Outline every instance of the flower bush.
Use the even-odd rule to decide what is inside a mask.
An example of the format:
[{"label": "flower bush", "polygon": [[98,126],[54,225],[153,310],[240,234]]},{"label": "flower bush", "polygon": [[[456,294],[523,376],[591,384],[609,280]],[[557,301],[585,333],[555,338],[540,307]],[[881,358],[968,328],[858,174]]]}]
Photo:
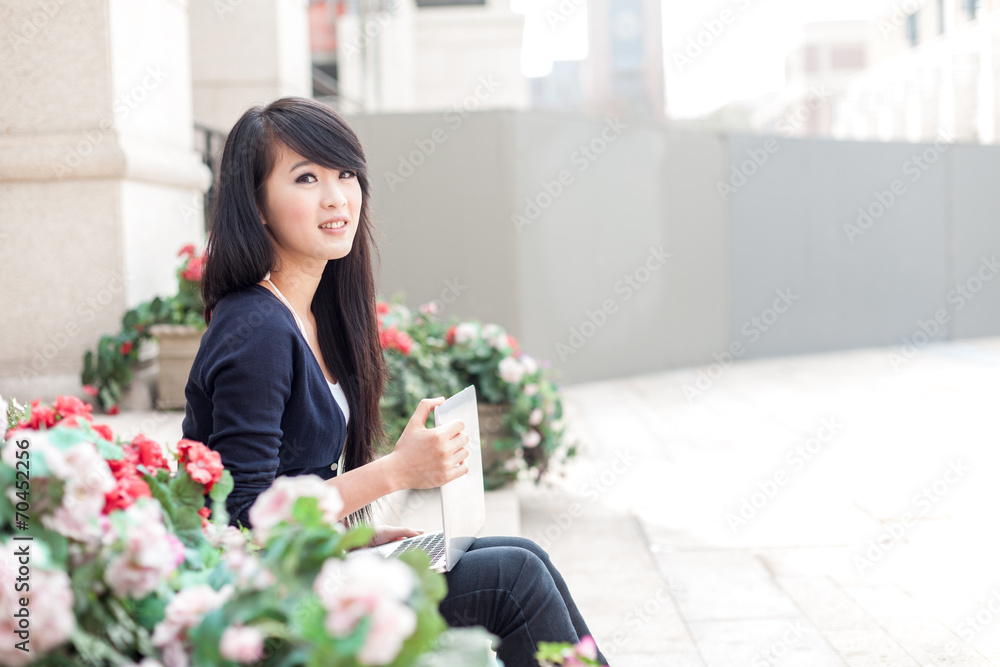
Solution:
[{"label": "flower bush", "polygon": [[449,629],[436,608],[445,593],[445,578],[429,569],[426,555],[416,554],[392,561],[349,550],[369,542],[374,530],[364,525],[349,529],[335,520],[343,506],[335,488],[315,476],[279,477],[250,509],[254,529],[229,527],[224,501],[234,485],[218,454],[200,443],[182,439],[170,450],[141,435],[122,442],[107,426],[93,423],[90,405],[71,397],[59,397],[52,406],[36,400],[26,407],[0,404],[9,425],[0,450],[0,543],[0,631],[9,639],[0,645],[0,665],[124,665],[150,667],[258,665],[487,665],[489,634],[481,629]]},{"label": "flower bush", "polygon": [[539,642],[536,657],[541,667],[586,667],[599,665],[597,646],[592,636],[586,634],[577,644],[546,642]]},{"label": "flower bush", "polygon": [[114,336],[106,335],[102,336],[95,351],[89,349],[84,355],[84,367],[81,377],[85,393],[96,398],[100,406],[109,414],[116,414],[123,390],[132,385],[132,368],[137,363],[139,349],[142,342],[150,337],[149,328],[156,324],[177,324],[191,326],[200,330],[204,328],[204,309],[200,294],[200,284],[205,255],[196,251],[193,244],[182,247],[177,256],[183,258],[181,265],[177,270],[178,290],[176,294],[165,298],[157,297],[126,312],[122,319],[122,330]]},{"label": "flower bush", "polygon": [[382,413],[391,442],[395,442],[421,399],[440,395],[449,396],[471,383],[475,385],[479,404],[498,404],[503,406],[502,429],[507,435],[496,440],[493,445],[502,455],[484,470],[484,482],[489,490],[521,476],[538,481],[553,462],[576,454],[576,445],[566,437],[562,404],[557,387],[548,376],[546,363],[540,363],[520,349],[517,341],[499,325],[472,320],[441,322],[435,302],[422,305],[415,314],[403,304],[397,294],[391,301],[378,301],[380,332],[391,376],[382,403]]}]

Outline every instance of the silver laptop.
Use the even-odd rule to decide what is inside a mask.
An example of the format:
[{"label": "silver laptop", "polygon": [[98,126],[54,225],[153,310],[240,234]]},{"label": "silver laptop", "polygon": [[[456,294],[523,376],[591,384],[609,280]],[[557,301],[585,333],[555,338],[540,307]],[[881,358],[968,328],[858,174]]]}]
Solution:
[{"label": "silver laptop", "polygon": [[461,420],[464,424],[463,433],[469,437],[469,443],[465,446],[471,451],[467,458],[468,472],[440,487],[442,512],[443,530],[392,542],[365,550],[376,552],[386,557],[397,557],[408,550],[421,549],[429,554],[431,569],[440,572],[451,571],[482,530],[485,523],[485,503],[480,435],[475,387],[470,385],[445,401],[434,409],[434,422],[437,427],[454,420]]}]

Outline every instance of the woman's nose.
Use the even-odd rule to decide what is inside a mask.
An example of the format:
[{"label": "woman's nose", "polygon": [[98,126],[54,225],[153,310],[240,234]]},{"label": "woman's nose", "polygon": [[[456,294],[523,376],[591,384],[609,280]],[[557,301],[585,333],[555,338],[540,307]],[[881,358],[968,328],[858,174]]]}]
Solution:
[{"label": "woman's nose", "polygon": [[346,204],[348,200],[343,187],[339,181],[339,177],[328,181],[323,193],[323,205],[326,206],[338,207]]}]

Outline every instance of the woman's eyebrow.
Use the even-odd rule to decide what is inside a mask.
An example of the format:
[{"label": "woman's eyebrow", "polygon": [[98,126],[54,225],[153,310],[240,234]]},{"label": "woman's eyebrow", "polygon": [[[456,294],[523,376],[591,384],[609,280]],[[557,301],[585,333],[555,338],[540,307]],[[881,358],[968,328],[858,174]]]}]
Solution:
[{"label": "woman's eyebrow", "polygon": [[299,162],[292,166],[289,172],[293,171],[299,167],[306,165],[312,164],[312,162],[308,160],[304,160]]}]

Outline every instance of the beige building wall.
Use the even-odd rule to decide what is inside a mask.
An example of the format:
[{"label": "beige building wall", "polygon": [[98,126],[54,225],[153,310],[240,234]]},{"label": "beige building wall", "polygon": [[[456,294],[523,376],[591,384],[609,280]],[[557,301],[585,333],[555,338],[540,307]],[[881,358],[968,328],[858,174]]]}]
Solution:
[{"label": "beige building wall", "polygon": [[79,393],[83,353],[95,346],[101,334],[118,332],[124,311],[155,295],[175,292],[176,248],[201,241],[201,195],[209,183],[208,172],[193,149],[187,3],[177,0],[151,0],[142,4],[118,0],[81,0],[77,2],[1,0],[0,7],[8,33],[0,43],[0,217],[0,261],[5,277],[0,303],[4,326],[0,332],[0,394],[51,399],[57,393]]}]

